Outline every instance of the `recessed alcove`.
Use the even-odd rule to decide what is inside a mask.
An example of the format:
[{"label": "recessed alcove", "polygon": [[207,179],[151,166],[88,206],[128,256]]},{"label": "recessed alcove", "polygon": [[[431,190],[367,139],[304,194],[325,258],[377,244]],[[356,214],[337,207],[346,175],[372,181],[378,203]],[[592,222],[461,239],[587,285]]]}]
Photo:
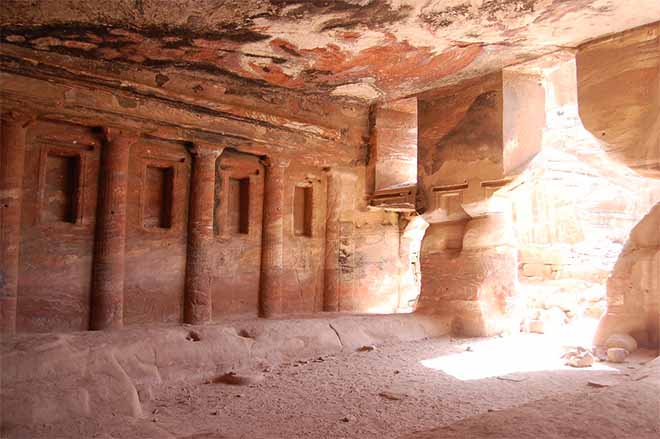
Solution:
[{"label": "recessed alcove", "polygon": [[293,205],[294,217],[294,234],[298,236],[312,237],[313,202],[313,190],[312,186],[296,186],[295,188]]},{"label": "recessed alcove", "polygon": [[79,213],[79,199],[81,164],[81,160],[79,155],[68,155],[48,152],[46,162],[44,196],[45,204],[43,208],[42,218],[45,223],[56,223],[61,222],[74,224],[78,221]]},{"label": "recessed alcove", "polygon": [[247,176],[246,178],[229,178],[228,183],[228,200],[229,206],[228,227],[230,233],[239,234],[249,234],[250,220],[250,180]]},{"label": "recessed alcove", "polygon": [[143,224],[145,228],[169,229],[172,225],[172,208],[173,198],[174,168],[147,165],[145,172],[143,212]]}]

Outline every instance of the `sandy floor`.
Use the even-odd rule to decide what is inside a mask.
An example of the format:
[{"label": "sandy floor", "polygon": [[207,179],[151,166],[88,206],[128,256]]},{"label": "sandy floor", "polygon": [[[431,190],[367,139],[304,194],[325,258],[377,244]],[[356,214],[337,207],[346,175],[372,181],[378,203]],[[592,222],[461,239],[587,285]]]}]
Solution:
[{"label": "sandy floor", "polygon": [[[87,419],[13,432],[11,437],[40,438],[175,438],[179,439],[228,438],[265,439],[314,438],[367,438],[438,437],[511,437],[511,431],[489,436],[489,431],[500,423],[498,419],[507,419],[509,427],[525,422],[525,417],[561,427],[565,419],[571,425],[557,435],[533,436],[539,431],[533,427],[529,437],[574,437],[587,410],[599,414],[599,398],[622,389],[607,407],[610,422],[618,416],[637,419],[635,410],[651,413],[651,418],[634,423],[622,423],[634,438],[653,431],[655,403],[660,388],[655,380],[651,387],[638,379],[652,354],[640,351],[626,363],[616,367],[600,362],[591,368],[574,369],[563,366],[555,346],[544,344],[544,336],[529,336],[475,340],[429,340],[399,345],[379,346],[374,350],[306,360],[250,372],[259,383],[247,385],[230,385],[221,383],[168,385],[153,389],[152,398],[143,405],[147,418],[138,420],[120,417],[93,420]],[[607,388],[590,387],[589,381],[620,385]],[[569,406],[583,404],[578,412],[568,413],[561,400]]]}]

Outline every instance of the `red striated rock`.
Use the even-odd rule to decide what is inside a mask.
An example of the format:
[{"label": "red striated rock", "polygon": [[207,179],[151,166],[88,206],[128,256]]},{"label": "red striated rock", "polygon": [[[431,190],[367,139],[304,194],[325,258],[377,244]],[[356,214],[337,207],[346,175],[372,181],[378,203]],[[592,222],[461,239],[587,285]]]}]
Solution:
[{"label": "red striated rock", "polygon": [[105,134],[101,160],[102,169],[99,187],[99,201],[96,226],[93,270],[90,329],[117,329],[123,327],[123,314],[125,265],[125,244],[126,238],[128,170],[131,145],[138,141],[136,137],[110,128]]},{"label": "red striated rock", "polygon": [[284,201],[284,177],[285,169],[289,165],[289,161],[272,161],[266,169],[264,199],[265,209],[263,227],[263,243],[261,267],[261,289],[264,293],[261,299],[260,309],[263,316],[270,317],[282,313],[284,308],[283,300],[284,264],[284,212],[285,208]]},{"label": "red striated rock", "polygon": [[17,113],[2,113],[0,122],[0,218],[0,333],[13,333],[16,329],[18,280],[19,280],[19,259],[21,235],[20,230],[22,206],[22,183],[24,172],[24,164],[26,133],[26,127],[32,118],[28,115]]},{"label": "red striated rock", "polygon": [[212,272],[212,298],[213,320],[219,320],[228,315],[257,315],[259,301],[261,262],[264,179],[264,168],[259,159],[251,155],[225,150],[217,161],[214,203],[214,227],[213,256],[214,266],[223,268]]},{"label": "red striated rock", "polygon": [[572,3],[544,1],[519,2],[511,1],[445,4],[441,2],[403,4],[387,0],[363,2],[305,2],[298,4],[276,1],[251,0],[235,4],[213,4],[188,0],[166,9],[156,0],[127,3],[116,9],[99,0],[72,5],[63,12],[56,2],[42,0],[33,8],[21,8],[20,2],[4,2],[0,11],[0,24],[12,43],[94,59],[101,57],[131,64],[153,65],[217,76],[237,76],[255,83],[321,93],[332,91],[339,95],[371,100],[383,97],[390,99],[405,97],[464,79],[496,72],[504,66],[556,51],[556,47],[575,47],[590,39],[650,23],[660,18],[660,10],[655,0],[643,0],[632,9],[623,1],[601,7],[593,0],[577,0]]},{"label": "red striated rock", "polygon": [[[297,371],[315,366],[305,358],[341,352],[370,351],[377,344],[443,335],[484,336],[521,331],[551,333],[572,320],[603,315],[596,343],[615,333],[629,333],[635,344],[656,346],[660,337],[659,184],[657,180],[659,95],[658,42],[658,1],[644,0],[631,9],[622,2],[570,1],[394,2],[390,0],[197,2],[183,0],[174,6],[148,0],[108,8],[106,1],[72,2],[64,9],[47,0],[19,9],[12,0],[0,3],[0,95],[3,104],[0,161],[0,328],[2,332],[2,408],[9,428],[51,430],[51,424],[89,416],[143,418],[145,408],[156,401],[155,387],[177,381],[204,381],[256,385],[263,377],[242,369],[246,366],[268,373],[273,365],[296,358]],[[390,314],[417,311],[411,317],[318,317],[318,312]],[[590,353],[580,348],[569,364],[582,368],[594,362]],[[587,40],[636,25],[642,27],[591,42]],[[120,331],[71,334],[53,333],[124,328]],[[453,359],[451,355],[420,362],[424,366]],[[402,399],[398,392],[381,392],[386,399]],[[315,319],[287,320],[292,316],[311,316]]]},{"label": "red striated rock", "polygon": [[184,322],[192,324],[210,323],[212,312],[212,279],[213,261],[211,251],[214,237],[213,228],[214,191],[216,176],[216,161],[223,149],[210,148],[197,144],[192,151],[193,159],[193,167],[192,171],[188,250],[186,272],[186,284]]}]

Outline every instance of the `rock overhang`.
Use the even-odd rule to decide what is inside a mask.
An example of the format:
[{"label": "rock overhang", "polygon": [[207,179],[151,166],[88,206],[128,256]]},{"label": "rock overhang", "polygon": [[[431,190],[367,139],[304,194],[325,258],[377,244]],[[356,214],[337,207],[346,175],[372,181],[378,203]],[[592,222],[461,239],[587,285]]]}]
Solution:
[{"label": "rock overhang", "polygon": [[553,52],[560,48],[575,47],[594,38],[660,20],[660,3],[654,0],[639,0],[634,8],[619,0],[446,0],[440,1],[372,0],[315,1],[263,0],[212,2],[190,0],[166,5],[154,0],[106,2],[98,0],[62,3],[50,0],[41,0],[26,9],[23,2],[7,0],[0,8],[1,43],[27,47],[36,51],[55,52],[75,57],[97,59],[165,70],[180,70],[206,76],[228,76],[256,86],[274,87],[371,102],[399,98],[499,70],[503,67]]}]

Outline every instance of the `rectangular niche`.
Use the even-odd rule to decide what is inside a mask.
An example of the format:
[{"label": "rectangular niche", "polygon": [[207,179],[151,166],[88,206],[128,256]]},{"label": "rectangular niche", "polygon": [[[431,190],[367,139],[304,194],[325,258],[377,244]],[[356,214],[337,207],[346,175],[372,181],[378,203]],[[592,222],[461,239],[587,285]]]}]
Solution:
[{"label": "rectangular niche", "polygon": [[77,223],[79,218],[79,201],[81,166],[81,159],[79,155],[70,155],[63,153],[49,152],[46,156],[44,188],[45,203],[42,207],[42,220],[46,223]]},{"label": "rectangular niche", "polygon": [[296,186],[294,194],[294,234],[297,236],[303,236],[312,237],[312,226],[313,190],[311,186]]},{"label": "rectangular niche", "polygon": [[172,227],[172,212],[174,181],[174,167],[168,167],[147,165],[146,169],[144,187],[143,216],[143,224],[145,228],[168,229]]},{"label": "rectangular niche", "polygon": [[250,178],[244,178],[238,179],[234,178],[228,178],[228,201],[229,205],[228,220],[228,231],[233,234],[249,234],[249,226],[250,220],[249,216],[250,198]]}]

